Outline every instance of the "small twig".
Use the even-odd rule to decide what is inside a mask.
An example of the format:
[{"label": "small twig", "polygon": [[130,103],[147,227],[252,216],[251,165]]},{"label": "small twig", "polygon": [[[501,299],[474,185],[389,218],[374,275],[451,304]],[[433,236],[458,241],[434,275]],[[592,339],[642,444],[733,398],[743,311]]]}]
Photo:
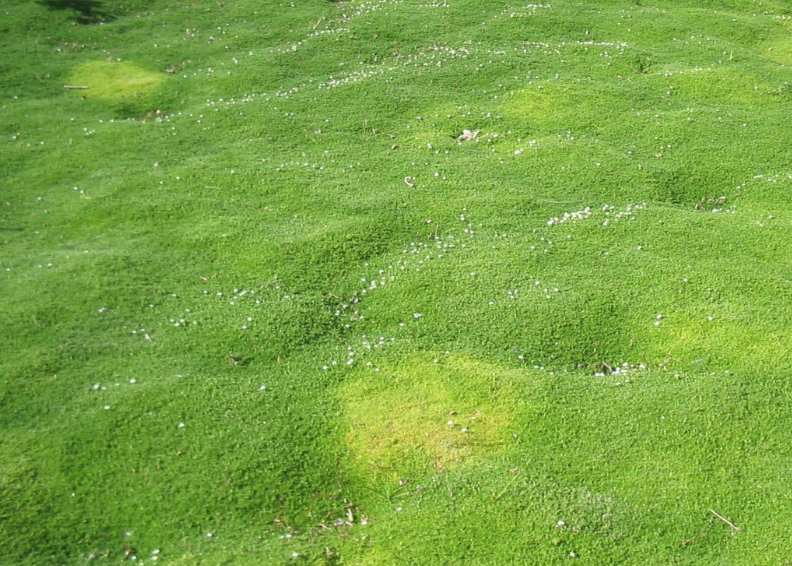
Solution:
[{"label": "small twig", "polygon": [[408,187],[413,188],[414,188],[414,178],[411,176],[407,176],[404,178],[404,182]]},{"label": "small twig", "polygon": [[730,526],[732,536],[736,532],[742,530],[741,527],[736,526],[732,522],[725,518],[714,510],[710,508],[710,512],[718,518],[725,523]]},{"label": "small twig", "polygon": [[324,19],[324,17],[320,17],[317,21],[313,26],[312,29],[315,30]]},{"label": "small twig", "polygon": [[83,85],[74,85],[64,84],[62,88],[70,90],[79,89],[87,89],[90,87]]}]

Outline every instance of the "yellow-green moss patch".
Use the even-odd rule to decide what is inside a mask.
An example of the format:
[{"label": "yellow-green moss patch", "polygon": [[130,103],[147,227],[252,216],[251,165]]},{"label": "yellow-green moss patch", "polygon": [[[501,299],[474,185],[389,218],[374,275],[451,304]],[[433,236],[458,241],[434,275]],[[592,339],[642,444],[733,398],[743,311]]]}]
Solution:
[{"label": "yellow-green moss patch", "polygon": [[[736,370],[746,370],[754,368],[776,369],[785,365],[786,355],[792,347],[792,336],[785,328],[779,328],[773,332],[768,332],[745,320],[748,314],[706,316],[689,313],[677,313],[652,330],[652,344],[647,352],[650,359],[657,360],[665,359],[670,362],[708,362]],[[730,347],[724,348],[725,343]]]},{"label": "yellow-green moss patch", "polygon": [[101,99],[116,100],[151,93],[159,87],[163,80],[163,75],[147,70],[133,63],[113,61],[92,61],[78,65],[69,77],[69,82],[74,85],[88,87],[80,91],[87,97],[95,97]]},{"label": "yellow-green moss patch", "polygon": [[346,437],[355,470],[364,475],[399,477],[412,472],[429,469],[444,470],[495,452],[510,438],[510,427],[519,408],[519,372],[458,355],[433,358],[425,355],[405,359],[378,372],[361,372],[343,386],[340,395],[344,405],[348,428]]},{"label": "yellow-green moss patch", "polygon": [[515,116],[529,119],[536,122],[544,122],[566,115],[568,106],[573,103],[573,94],[564,88],[549,84],[543,84],[532,88],[526,89],[518,93],[504,105],[504,111]]},{"label": "yellow-green moss patch", "polygon": [[[763,46],[760,52],[762,55],[782,65],[788,65],[792,64],[792,40],[786,38],[763,45]],[[792,23],[788,25],[792,28]]]},{"label": "yellow-green moss patch", "polygon": [[666,82],[674,90],[674,94],[705,103],[721,104],[725,103],[736,104],[754,105],[763,102],[766,98],[766,93],[771,87],[754,74],[729,66],[724,66],[713,68],[684,68],[665,72],[669,74]]}]

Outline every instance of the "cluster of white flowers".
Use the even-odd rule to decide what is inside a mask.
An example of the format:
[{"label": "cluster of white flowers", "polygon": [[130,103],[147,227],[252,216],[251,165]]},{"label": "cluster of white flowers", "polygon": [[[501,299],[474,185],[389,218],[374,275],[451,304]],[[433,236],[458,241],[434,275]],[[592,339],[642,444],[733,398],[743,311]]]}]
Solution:
[{"label": "cluster of white flowers", "polygon": [[[631,220],[635,220],[635,212],[642,210],[647,207],[645,202],[640,204],[628,204],[622,209],[618,209],[612,205],[603,205],[602,211],[605,216],[610,217],[610,221],[617,222],[623,219]],[[607,225],[608,221],[607,219],[603,223],[603,225]]]},{"label": "cluster of white flowers", "polygon": [[610,57],[612,51],[621,54],[625,52],[629,46],[628,42],[618,41],[603,41],[580,40],[576,41],[563,41],[553,44],[540,41],[528,41],[509,46],[504,49],[495,49],[492,53],[497,53],[509,51],[514,53],[529,54],[538,52],[544,55],[553,56],[562,56],[571,49],[581,49],[586,52],[593,50],[598,50],[598,54],[606,57]]},{"label": "cluster of white flowers", "polygon": [[664,77],[670,77],[675,75],[679,75],[696,74],[706,72],[713,71],[713,67],[706,67],[697,66],[683,69],[668,69],[661,72]]},{"label": "cluster of white flowers", "polygon": [[[780,181],[787,180],[792,180],[792,173],[778,173],[769,175],[758,174],[753,177],[753,179],[758,180],[762,180],[769,183],[776,183]],[[738,189],[746,186],[744,184],[740,186],[739,185]]]},{"label": "cluster of white flowers", "polygon": [[[354,71],[338,76],[330,77],[323,82],[317,84],[316,88],[320,90],[336,88],[342,86],[355,83],[368,78],[385,74],[396,70],[396,67],[382,67],[376,66],[372,68]],[[298,87],[295,87],[287,94],[278,95],[284,97],[294,93]]]},{"label": "cluster of white flowers", "polygon": [[354,19],[383,9],[388,5],[394,5],[402,3],[402,0],[368,0],[370,1],[360,3],[354,6],[354,10],[342,14],[338,20],[339,22],[347,23]]},{"label": "cluster of white flowers", "polygon": [[577,211],[569,212],[565,212],[559,217],[552,217],[546,221],[547,226],[552,226],[556,224],[561,224],[572,221],[577,221],[586,219],[591,216],[591,207],[585,207],[584,209]]},{"label": "cluster of white flowers", "polygon": [[629,372],[637,370],[642,370],[646,369],[646,365],[642,363],[637,364],[624,361],[613,365],[602,363],[600,371],[593,373],[597,377],[603,377],[607,375],[623,375]]},{"label": "cluster of white flowers", "polygon": [[590,206],[577,211],[565,212],[559,217],[551,217],[546,222],[546,226],[552,226],[569,222],[575,222],[589,219],[595,213],[605,217],[601,225],[606,226],[612,222],[617,222],[623,219],[635,220],[635,212],[642,210],[647,206],[645,202],[640,204],[627,204],[623,209],[618,209],[613,205],[603,204],[598,211],[593,210]]},{"label": "cluster of white flowers", "polygon": [[[596,220],[601,226],[605,227],[623,220],[635,220],[635,213],[646,208],[646,203],[639,204],[627,204],[621,209],[613,205],[605,204],[598,208],[586,207],[576,211],[566,212],[559,216],[549,218],[541,228],[535,228],[531,231],[538,239],[538,243],[530,245],[530,250],[540,250],[546,254],[553,245],[553,240],[544,236],[549,229],[568,223],[576,223],[589,220]],[[566,240],[572,239],[572,233],[566,232]]]},{"label": "cluster of white flowers", "polygon": [[530,16],[534,15],[541,9],[548,9],[552,7],[548,4],[528,4],[523,6],[521,11],[510,11],[505,8],[501,15],[507,15],[511,18],[516,18]]},{"label": "cluster of white flowers", "polygon": [[350,29],[341,27],[325,29],[323,29],[311,32],[306,35],[306,39],[300,40],[286,47],[277,48],[274,50],[278,53],[284,54],[297,52],[301,46],[302,46],[311,38],[319,37],[323,36],[340,34],[349,33]]},{"label": "cluster of white flowers", "polygon": [[[125,385],[134,385],[138,382],[136,378],[128,378],[125,382],[117,381],[114,382],[110,385],[99,383],[94,383],[87,388],[88,393],[96,392],[100,394],[103,392],[108,392],[112,388],[119,388]],[[100,409],[108,411],[111,410],[111,404],[102,404]],[[102,398],[107,400],[103,394]]]}]

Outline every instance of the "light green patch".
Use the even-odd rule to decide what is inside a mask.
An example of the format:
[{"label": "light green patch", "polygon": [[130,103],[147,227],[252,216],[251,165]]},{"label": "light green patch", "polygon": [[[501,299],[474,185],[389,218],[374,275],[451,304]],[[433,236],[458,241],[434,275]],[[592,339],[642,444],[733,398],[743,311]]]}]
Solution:
[{"label": "light green patch", "polygon": [[561,127],[568,128],[574,125],[595,124],[601,123],[608,115],[620,112],[619,108],[624,107],[624,98],[620,93],[609,86],[587,81],[581,81],[574,84],[560,82],[556,80],[539,83],[516,92],[500,107],[503,113],[512,117],[527,120],[536,125],[544,127]]},{"label": "light green patch", "polygon": [[395,560],[393,555],[380,547],[373,547],[368,550],[365,555],[353,559],[350,563],[356,566],[384,566],[394,564]]},{"label": "light green patch", "polygon": [[429,107],[416,113],[421,119],[412,123],[410,129],[400,133],[397,139],[400,145],[407,147],[430,148],[437,149],[455,147],[459,137],[465,129],[472,131],[477,131],[482,135],[486,132],[489,119],[483,117],[486,112],[481,109],[472,109],[466,105],[462,106],[450,103],[445,103]]},{"label": "light green patch", "polygon": [[346,439],[353,458],[353,466],[360,474],[398,478],[413,472],[431,469],[445,470],[497,452],[509,438],[510,426],[519,410],[517,383],[524,380],[518,372],[458,355],[441,357],[436,363],[429,355],[408,358],[379,372],[361,372],[343,386],[339,394],[344,404],[348,429]]},{"label": "light green patch", "polygon": [[557,117],[562,116],[567,113],[568,106],[572,103],[573,97],[569,91],[558,86],[547,84],[541,84],[515,94],[509,102],[504,105],[504,112],[523,118],[538,122],[545,122]]},{"label": "light green patch", "polygon": [[714,68],[689,68],[664,71],[668,75],[668,86],[673,89],[672,93],[676,96],[680,95],[687,99],[703,103],[711,103],[720,105],[725,103],[755,105],[766,101],[768,92],[772,87],[756,76],[731,66],[723,66]]},{"label": "light green patch", "polygon": [[792,335],[783,329],[779,329],[774,332],[767,332],[745,321],[744,317],[735,315],[698,316],[680,314],[669,318],[656,328],[652,346],[653,354],[648,357],[659,360],[664,359],[670,364],[680,363],[684,364],[714,363],[718,366],[738,370],[747,370],[761,368],[768,370],[777,370],[786,366],[787,355],[792,347]]},{"label": "light green patch", "polygon": [[[766,43],[759,47],[759,54],[777,63],[784,65],[792,65],[792,39],[784,38],[778,40]],[[792,20],[784,21],[788,27],[792,28],[792,23],[786,23]]]},{"label": "light green patch", "polygon": [[85,96],[108,100],[116,100],[151,93],[157,89],[163,81],[163,76],[157,73],[145,69],[133,63],[112,61],[90,61],[82,64],[75,68],[69,78],[69,82],[75,86],[86,86],[86,90],[80,90]]}]

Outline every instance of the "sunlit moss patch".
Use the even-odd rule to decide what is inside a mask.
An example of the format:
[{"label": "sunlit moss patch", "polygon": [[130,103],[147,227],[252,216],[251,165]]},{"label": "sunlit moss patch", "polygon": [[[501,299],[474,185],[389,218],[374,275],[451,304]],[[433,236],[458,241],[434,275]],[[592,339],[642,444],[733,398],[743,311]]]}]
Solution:
[{"label": "sunlit moss patch", "polygon": [[89,98],[94,97],[99,99],[114,100],[135,97],[153,92],[159,87],[163,80],[163,76],[155,72],[149,71],[131,62],[105,61],[91,61],[80,65],[70,74],[69,81],[75,86],[83,86],[88,88],[79,91]]},{"label": "sunlit moss patch", "polygon": [[762,81],[758,76],[729,67],[696,67],[678,69],[665,72],[669,88],[669,95],[683,95],[687,98],[695,99],[703,103],[724,104],[722,103],[753,105],[764,101],[771,86]]},{"label": "sunlit moss patch", "polygon": [[378,372],[362,372],[344,385],[341,391],[348,427],[347,440],[355,469],[362,473],[397,477],[410,472],[426,469],[445,470],[498,450],[510,436],[510,427],[519,408],[520,377],[516,371],[457,355],[434,358],[425,355],[405,359]]},{"label": "sunlit moss patch", "polygon": [[[766,57],[782,65],[788,65],[792,64],[792,40],[784,39],[763,46],[761,53]],[[791,27],[792,27],[792,24],[787,24]]]},{"label": "sunlit moss patch", "polygon": [[[715,316],[689,313],[679,313],[653,328],[654,333],[648,353],[652,359],[660,360],[665,359],[672,363],[682,361],[694,364],[712,364],[737,370],[760,368],[776,370],[786,365],[786,354],[792,347],[792,336],[782,327],[768,333],[745,320],[746,314],[719,314]],[[730,347],[724,348],[725,343]]]},{"label": "sunlit moss patch", "polygon": [[543,122],[557,117],[566,113],[569,105],[573,102],[574,98],[571,93],[554,85],[544,84],[523,91],[514,96],[504,107],[504,111],[519,117],[539,122]]}]

